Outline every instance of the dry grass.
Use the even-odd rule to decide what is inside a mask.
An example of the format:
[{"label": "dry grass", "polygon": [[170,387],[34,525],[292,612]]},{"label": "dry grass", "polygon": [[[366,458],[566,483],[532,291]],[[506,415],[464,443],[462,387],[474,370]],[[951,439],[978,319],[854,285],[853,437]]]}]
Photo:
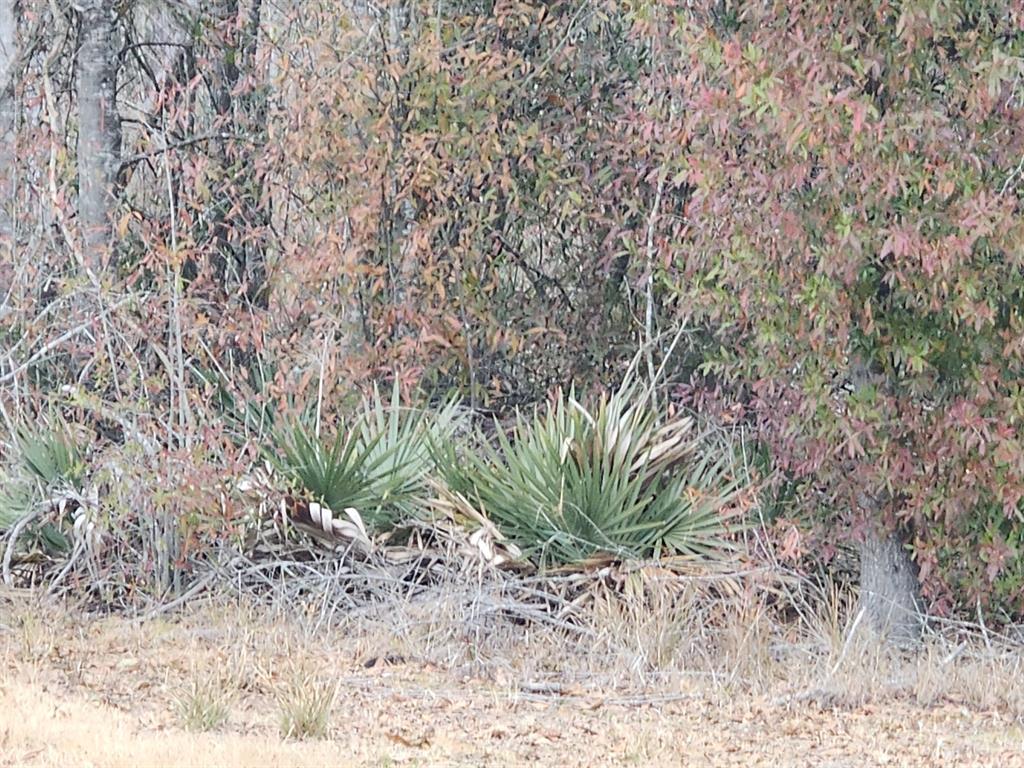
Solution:
[{"label": "dry grass", "polygon": [[280,731],[282,738],[309,739],[322,739],[327,737],[330,725],[330,719],[337,695],[337,683],[324,678],[320,673],[295,666],[287,675],[285,679],[275,692],[280,714]]},{"label": "dry grass", "polygon": [[624,672],[640,681],[646,680],[650,673],[658,673],[680,665],[690,650],[689,643],[700,620],[691,594],[673,595],[664,590],[657,590],[646,596],[622,595],[602,587],[595,596],[588,618],[598,640],[594,647],[609,654],[612,667],[621,664]]},{"label": "dry grass", "polygon": [[596,586],[573,605],[574,629],[525,621],[507,609],[509,596],[489,593],[486,584],[460,581],[324,618],[323,606],[311,600],[303,611],[249,603],[213,603],[166,618],[137,623],[114,617],[98,618],[5,592],[0,630],[0,765],[281,765],[321,763],[355,765],[675,765],[690,749],[710,765],[884,765],[886,753],[899,765],[1015,765],[1024,740],[1020,653],[1008,646],[934,635],[917,654],[891,654],[856,626],[853,596],[836,589],[828,600],[809,601],[799,621],[782,621],[777,605],[756,590],[726,597],[691,585],[626,592]]},{"label": "dry grass", "polygon": [[186,730],[200,732],[216,730],[227,721],[234,698],[234,691],[227,685],[225,680],[216,675],[212,676],[197,673],[174,697],[175,710],[182,725]]},{"label": "dry grass", "polygon": [[969,706],[980,711],[1004,710],[1010,713],[1020,722],[1024,722],[1024,678],[1021,653],[1017,650],[982,654],[978,657],[967,659],[955,665],[951,689]]}]

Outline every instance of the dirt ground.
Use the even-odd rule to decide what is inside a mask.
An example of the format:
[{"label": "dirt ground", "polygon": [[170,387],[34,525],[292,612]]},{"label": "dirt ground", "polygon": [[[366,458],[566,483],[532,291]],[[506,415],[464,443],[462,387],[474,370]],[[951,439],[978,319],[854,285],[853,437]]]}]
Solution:
[{"label": "dirt ground", "polygon": [[[91,618],[8,600],[0,602],[0,766],[379,766],[832,766],[1024,766],[1024,728],[1006,713],[976,711],[952,700],[926,707],[897,698],[863,706],[831,705],[821,700],[746,694],[730,696],[651,690],[625,694],[569,685],[535,686],[497,676],[472,677],[432,663],[398,656],[380,657],[366,641],[322,646],[247,614],[220,611],[139,622],[117,617]],[[279,720],[280,682],[293,672],[297,660],[339,687],[326,739],[282,739]],[[221,680],[233,690],[228,720],[211,733],[185,731],[176,704],[185,685],[194,680]]]}]

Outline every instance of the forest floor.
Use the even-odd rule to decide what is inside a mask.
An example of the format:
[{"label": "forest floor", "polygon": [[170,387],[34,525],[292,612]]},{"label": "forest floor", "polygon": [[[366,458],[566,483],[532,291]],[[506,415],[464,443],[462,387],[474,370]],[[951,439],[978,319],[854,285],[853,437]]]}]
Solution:
[{"label": "forest floor", "polygon": [[[2,593],[0,603],[0,766],[385,766],[857,766],[1024,766],[1024,730],[1020,716],[1004,707],[981,708],[944,688],[926,704],[908,688],[894,695],[851,697],[785,694],[786,686],[689,688],[676,682],[642,689],[592,684],[568,674],[533,682],[539,668],[509,660],[474,664],[439,664],[435,647],[418,659],[411,645],[369,631],[310,632],[277,616],[239,607],[211,606],[142,621],[116,616],[98,617],[39,602],[16,593]],[[328,681],[338,691],[319,738],[282,738],[281,708],[302,694],[295,682]],[[226,719],[207,732],[188,731],[184,705],[223,700]],[[535,654],[527,637],[503,645],[506,654]]]}]

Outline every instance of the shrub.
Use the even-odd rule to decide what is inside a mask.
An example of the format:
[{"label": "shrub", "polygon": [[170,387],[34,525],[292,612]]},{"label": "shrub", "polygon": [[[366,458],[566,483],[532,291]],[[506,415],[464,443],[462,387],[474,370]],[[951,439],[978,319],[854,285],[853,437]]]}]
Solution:
[{"label": "shrub", "polygon": [[[700,12],[659,14],[667,72],[685,71],[688,87],[680,89],[671,75],[649,83],[653,93],[672,88],[686,141],[667,131],[651,165],[683,169],[679,177],[693,190],[684,217],[662,219],[661,234],[681,318],[715,330],[702,370],[710,381],[732,386],[784,474],[813,486],[803,504],[833,535],[870,534],[879,525],[909,541],[933,612],[1005,594],[1014,616],[1024,612],[1014,559],[985,549],[1013,549],[1024,496],[1024,463],[1020,459],[1024,345],[1020,153],[1024,109],[1019,86],[1024,57],[1020,9],[1002,0],[944,0],[938,3],[789,3],[786,7],[746,5],[729,25],[713,30]],[[999,510],[1004,522],[989,526],[990,509]]]},{"label": "shrub", "polygon": [[429,497],[427,477],[434,467],[432,446],[446,443],[459,425],[459,408],[453,400],[436,411],[401,407],[397,383],[389,404],[385,404],[377,390],[365,403],[348,428],[339,429],[332,440],[321,439],[307,423],[298,422],[280,433],[272,454],[273,461],[292,485],[334,511],[354,508],[371,529],[381,531],[418,515],[426,507]]},{"label": "shrub", "polygon": [[530,419],[519,418],[510,438],[499,431],[497,447],[488,446],[465,457],[465,469],[449,466],[447,474],[466,488],[481,512],[532,559],[542,566],[579,563],[599,553],[621,558],[646,558],[674,554],[714,557],[728,550],[728,520],[739,511],[744,482],[735,472],[732,454],[699,433],[692,417],[679,416],[660,424],[647,390],[630,383],[588,409],[571,395],[561,395]]},{"label": "shrub", "polygon": [[[13,439],[16,460],[0,476],[0,529],[7,529],[37,511],[41,518],[49,501],[64,513],[67,495],[74,496],[80,492],[85,472],[84,453],[73,437],[68,427],[55,419],[52,425],[40,422],[33,426],[23,425],[17,427]],[[47,548],[66,549],[68,544],[61,527],[62,519],[33,527],[29,529]]]}]

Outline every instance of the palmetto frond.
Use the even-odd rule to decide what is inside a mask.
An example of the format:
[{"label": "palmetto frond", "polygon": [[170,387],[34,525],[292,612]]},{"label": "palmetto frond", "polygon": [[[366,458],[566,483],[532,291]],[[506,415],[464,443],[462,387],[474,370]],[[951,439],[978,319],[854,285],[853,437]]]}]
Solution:
[{"label": "palmetto frond", "polygon": [[470,496],[488,518],[540,565],[557,565],[584,561],[600,552],[623,558],[642,558],[671,554],[711,556],[727,550],[727,518],[743,484],[734,472],[732,455],[704,439],[689,416],[660,423],[643,388],[628,384],[589,409],[570,395],[561,397],[530,419],[519,417],[511,437],[499,432],[497,444],[469,457],[460,481],[473,487]]},{"label": "palmetto frond", "polygon": [[336,513],[353,508],[371,531],[385,530],[404,520],[417,516],[426,506],[429,493],[427,478],[435,466],[434,447],[447,442],[459,424],[458,406],[452,401],[436,412],[401,407],[397,384],[387,404],[376,390],[366,401],[347,427],[339,427],[333,439],[323,440],[309,424],[299,422],[279,434],[270,456],[278,468],[299,491]]},{"label": "palmetto frond", "polygon": [[[64,424],[57,420],[52,426],[41,422],[33,426],[20,425],[14,434],[15,462],[0,473],[0,529],[8,529],[18,521],[32,514],[35,507],[68,492],[73,495],[80,491],[84,474],[83,453]],[[68,547],[67,540],[57,524],[46,523],[34,530],[46,546],[60,549]]]}]

